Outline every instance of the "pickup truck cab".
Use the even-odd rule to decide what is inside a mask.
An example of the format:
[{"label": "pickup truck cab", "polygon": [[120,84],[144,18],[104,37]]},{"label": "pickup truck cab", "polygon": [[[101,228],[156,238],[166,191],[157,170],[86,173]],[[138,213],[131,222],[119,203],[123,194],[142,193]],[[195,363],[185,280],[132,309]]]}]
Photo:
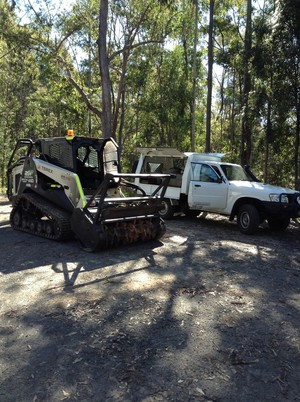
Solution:
[{"label": "pickup truck cab", "polygon": [[[173,148],[141,148],[141,155],[137,164],[135,173],[169,173],[173,175],[165,194],[164,207],[159,214],[165,219],[170,219],[176,212],[183,212],[189,216],[197,216],[203,212],[217,213],[228,216],[230,220],[236,219],[241,232],[248,234],[254,234],[261,223],[267,220],[270,228],[274,230],[285,230],[289,224],[291,218],[298,218],[300,214],[300,193],[294,190],[263,183],[257,180],[250,170],[239,165],[230,163],[226,163],[222,161],[224,154],[187,153],[182,153]],[[151,194],[160,184],[151,179],[141,179],[137,178],[134,183],[141,187],[147,194]]]}]

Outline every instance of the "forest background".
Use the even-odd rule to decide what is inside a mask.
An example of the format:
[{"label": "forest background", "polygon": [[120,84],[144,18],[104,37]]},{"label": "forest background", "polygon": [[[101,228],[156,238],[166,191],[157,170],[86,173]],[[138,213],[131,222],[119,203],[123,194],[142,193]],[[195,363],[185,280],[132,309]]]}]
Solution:
[{"label": "forest background", "polygon": [[77,135],[97,137],[114,137],[120,147],[123,171],[130,171],[137,154],[136,148],[140,146],[173,146],[183,151],[212,152],[224,152],[230,161],[251,165],[257,176],[266,181],[300,189],[299,141],[300,137],[300,0],[76,0],[69,3],[57,0],[0,0],[0,187],[5,188],[7,163],[17,140],[21,138],[39,138],[65,135],[71,127]]}]

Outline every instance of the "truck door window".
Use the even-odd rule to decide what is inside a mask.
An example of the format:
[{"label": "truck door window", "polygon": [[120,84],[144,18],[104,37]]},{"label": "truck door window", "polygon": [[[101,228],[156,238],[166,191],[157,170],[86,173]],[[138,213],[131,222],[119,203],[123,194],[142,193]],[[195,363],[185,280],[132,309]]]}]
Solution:
[{"label": "truck door window", "polygon": [[195,180],[205,182],[218,182],[218,177],[216,173],[209,165],[196,163],[192,163],[192,170],[193,180]]}]

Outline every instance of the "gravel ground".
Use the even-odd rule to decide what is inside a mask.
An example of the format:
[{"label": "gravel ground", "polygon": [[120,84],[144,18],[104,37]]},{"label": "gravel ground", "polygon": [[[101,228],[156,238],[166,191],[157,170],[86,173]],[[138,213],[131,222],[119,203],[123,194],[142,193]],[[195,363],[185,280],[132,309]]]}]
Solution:
[{"label": "gravel ground", "polygon": [[174,401],[220,401],[237,402],[300,401],[300,230],[294,222],[284,234],[273,233],[266,228],[261,228],[255,236],[241,235],[235,223],[214,215],[192,220],[180,216],[167,223],[167,232],[161,241],[116,248],[106,252],[88,253],[81,250],[78,242],[57,243],[12,230],[8,222],[10,208],[4,196],[0,200],[0,270],[1,304],[0,370],[1,374],[0,402],[79,401],[90,402],[113,401],[131,402]]}]

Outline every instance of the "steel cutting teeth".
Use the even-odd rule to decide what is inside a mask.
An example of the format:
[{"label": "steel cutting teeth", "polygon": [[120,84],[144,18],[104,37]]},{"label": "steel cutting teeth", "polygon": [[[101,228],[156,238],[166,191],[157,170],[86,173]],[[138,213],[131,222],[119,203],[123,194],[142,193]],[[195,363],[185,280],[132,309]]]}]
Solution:
[{"label": "steel cutting teeth", "polygon": [[136,243],[142,240],[142,242],[160,238],[164,234],[165,230],[164,222],[159,218],[154,221],[145,219],[127,222],[120,222],[116,224],[111,224],[104,227],[102,232],[100,244],[99,248],[105,249],[120,245],[127,245]]}]

